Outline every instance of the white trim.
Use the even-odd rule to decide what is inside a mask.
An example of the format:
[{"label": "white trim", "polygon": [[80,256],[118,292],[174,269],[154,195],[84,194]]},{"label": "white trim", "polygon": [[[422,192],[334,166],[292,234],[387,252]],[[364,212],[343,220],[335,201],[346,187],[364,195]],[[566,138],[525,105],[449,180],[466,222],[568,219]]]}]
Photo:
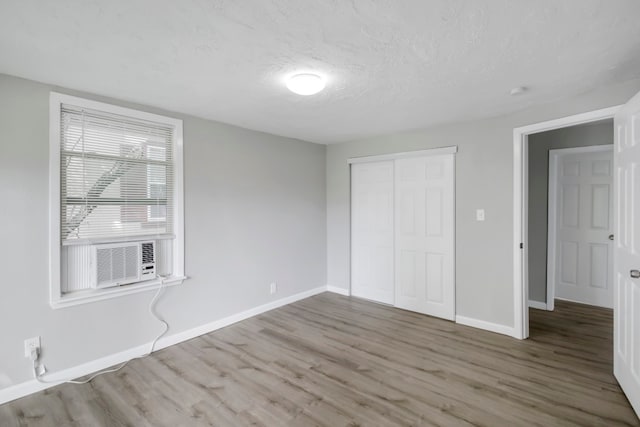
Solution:
[{"label": "white trim", "polygon": [[579,125],[612,118],[622,105],[614,106],[569,116],[515,128],[514,130],[526,135],[562,128]]},{"label": "white trim", "polygon": [[[527,301],[529,297],[529,262],[528,264],[529,254],[528,243],[529,239],[528,226],[523,229],[523,237],[521,241],[523,243],[521,251],[522,259],[525,260],[522,265],[522,274],[524,285],[520,296],[522,309],[526,314],[526,321],[523,320],[521,327],[523,337],[529,337],[529,323],[528,319],[529,313]],[[522,151],[523,176],[522,181],[523,204],[522,202],[523,215],[522,220],[524,224],[528,224],[529,218],[528,202],[529,192],[529,174],[528,170],[529,160],[529,153],[527,149]]]},{"label": "white trim", "polygon": [[[530,125],[514,128],[513,133],[513,145],[514,149],[513,166],[514,173],[513,180],[514,184],[513,193],[513,244],[514,252],[513,259],[514,263],[513,278],[514,310],[514,337],[521,339],[527,338],[529,334],[528,308],[528,279],[525,275],[527,262],[524,257],[528,243],[525,229],[526,219],[525,214],[528,202],[526,198],[525,177],[528,176],[527,167],[524,161],[528,140],[527,136],[531,134],[613,118],[615,114],[621,107],[620,105],[574,115]],[[520,243],[524,244],[524,250],[520,250]]]},{"label": "white trim", "polygon": [[[50,91],[49,108],[49,255],[49,301],[52,308],[60,308],[107,299],[157,288],[165,279],[165,284],[172,285],[180,284],[185,277],[184,266],[184,207],[183,120],[119,106]],[[104,291],[65,296],[61,292],[61,279],[60,202],[60,113],[62,104],[68,104],[135,118],[167,124],[173,127],[173,145],[174,189],[173,193],[174,217],[173,232],[175,236],[172,254],[172,277]],[[129,239],[134,241],[145,236],[136,236]]]},{"label": "white trim", "polygon": [[83,304],[109,299],[117,297],[151,290],[155,290],[160,287],[164,282],[164,287],[169,287],[182,284],[187,277],[175,277],[162,278],[133,284],[124,286],[108,288],[103,289],[84,294],[81,291],[59,299],[55,301],[50,302],[50,306],[54,309],[58,309]]},{"label": "white trim", "polygon": [[407,152],[402,152],[368,156],[350,158],[347,160],[349,164],[373,162],[406,158],[430,156],[446,154],[453,154],[457,153],[457,146],[447,146],[449,147],[433,148],[434,149],[419,150]]},{"label": "white trim", "polygon": [[183,124],[182,120],[175,120],[173,140],[174,145],[173,149],[174,163],[174,187],[173,191],[174,199],[174,222],[173,231],[175,235],[173,254],[173,269],[172,274],[175,276],[185,276],[184,263],[185,265],[184,248],[184,229],[185,225],[184,206],[184,160],[183,149],[184,145],[183,134]]},{"label": "white trim", "polygon": [[[349,181],[349,243],[349,258],[348,267],[349,279],[348,290],[350,295],[352,295],[353,289],[354,277],[353,279],[354,271],[353,267],[354,263],[354,258],[353,254],[354,248],[353,244],[354,240],[354,230],[353,209],[354,209],[353,196],[354,190],[353,192],[354,185],[353,178],[354,174],[352,165],[348,163]],[[394,185],[394,195],[395,193],[395,183]]]},{"label": "white trim", "polygon": [[79,239],[73,239],[62,241],[62,246],[91,245],[111,243],[156,240],[168,240],[177,238],[175,234],[151,234],[147,235],[140,235],[125,237],[113,237],[97,239],[93,238]]},{"label": "white trim", "polygon": [[456,323],[463,325],[472,327],[505,335],[517,338],[515,335],[515,330],[511,327],[490,322],[485,321],[462,316],[456,314],[455,319]]},{"label": "white trim", "polygon": [[[109,113],[121,115],[159,123],[168,124],[175,126],[182,126],[182,120],[170,117],[147,112],[143,111],[97,101],[56,92],[50,92],[50,98],[51,102],[57,104],[63,103],[85,108],[97,110]],[[55,115],[56,118],[59,122],[59,115]]]},{"label": "white trim", "polygon": [[518,143],[514,143],[514,175],[513,179],[514,183],[514,195],[513,236],[514,240],[513,244],[514,252],[513,256],[514,274],[513,302],[514,304],[514,327],[515,337],[522,340],[528,336],[528,332],[523,329],[528,323],[528,311],[522,306],[524,298],[528,298],[528,281],[525,279],[523,269],[524,248],[523,219],[522,215],[525,210],[522,205],[524,198],[522,192],[524,188],[523,182],[524,176],[523,146],[527,136],[516,133],[514,128],[514,142],[517,138]]},{"label": "white trim", "polygon": [[584,153],[601,152],[606,151],[613,151],[613,144],[600,144],[602,145],[583,146],[567,148],[553,149],[549,149],[549,151],[559,155],[571,154]]},{"label": "white trim", "polygon": [[546,302],[549,311],[554,311],[554,304],[556,284],[556,265],[557,213],[558,179],[558,162],[560,157],[567,154],[589,153],[596,152],[613,151],[613,144],[601,145],[577,147],[558,149],[549,149],[549,156],[548,185],[548,192],[547,253]]},{"label": "white trim", "polygon": [[327,291],[333,293],[334,293],[345,296],[350,296],[351,294],[349,289],[346,289],[330,285],[327,285]]},{"label": "white trim", "polygon": [[528,304],[529,308],[539,309],[540,310],[544,310],[553,311],[553,309],[551,309],[549,310],[547,305],[545,302],[541,302],[533,300],[529,300]]},{"label": "white trim", "polygon": [[555,242],[557,225],[556,217],[557,183],[557,165],[558,155],[554,156],[550,149],[549,151],[548,168],[548,193],[547,232],[547,264],[546,287],[546,304],[550,311],[554,311],[555,303],[554,299],[555,293],[556,248]]},{"label": "white trim", "polygon": [[[271,302],[262,305],[182,332],[162,338],[156,344],[155,351],[183,342],[277,308],[327,291],[327,286],[322,286]],[[66,369],[53,373],[47,374],[47,380],[57,381],[62,379],[77,378],[99,371],[145,354],[149,348],[149,343],[141,345]],[[42,384],[34,379],[0,390],[0,404],[2,404],[57,385],[61,383]],[[25,371],[29,365],[25,361]]]},{"label": "white trim", "polygon": [[227,326],[266,312],[327,291],[327,286],[321,286],[273,301],[209,323],[162,339],[158,343],[160,348],[164,348],[214,331]]},{"label": "white trim", "polygon": [[52,305],[60,299],[61,295],[61,285],[60,281],[61,275],[61,252],[60,229],[60,119],[60,108],[61,100],[58,95],[52,92],[50,96],[49,115],[49,196],[48,204],[49,212],[49,300]]}]

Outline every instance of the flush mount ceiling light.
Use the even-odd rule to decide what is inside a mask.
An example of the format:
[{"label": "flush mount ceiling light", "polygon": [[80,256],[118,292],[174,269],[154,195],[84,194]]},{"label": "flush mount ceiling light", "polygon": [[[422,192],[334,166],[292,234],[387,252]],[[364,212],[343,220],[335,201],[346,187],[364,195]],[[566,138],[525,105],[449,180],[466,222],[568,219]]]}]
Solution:
[{"label": "flush mount ceiling light", "polygon": [[315,94],[321,91],[325,88],[325,80],[320,75],[309,73],[302,73],[291,76],[287,81],[286,85],[289,90],[297,94],[306,96]]}]

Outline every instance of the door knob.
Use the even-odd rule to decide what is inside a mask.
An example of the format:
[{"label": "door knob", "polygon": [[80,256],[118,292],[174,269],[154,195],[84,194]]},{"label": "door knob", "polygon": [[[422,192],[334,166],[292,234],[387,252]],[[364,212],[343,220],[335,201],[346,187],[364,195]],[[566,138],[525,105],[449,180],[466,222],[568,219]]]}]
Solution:
[{"label": "door knob", "polygon": [[613,241],[614,239],[614,234],[610,234],[608,237],[609,240]]},{"label": "door knob", "polygon": [[635,270],[631,270],[630,273],[631,278],[638,279],[636,278],[640,278],[640,270],[633,269]]}]

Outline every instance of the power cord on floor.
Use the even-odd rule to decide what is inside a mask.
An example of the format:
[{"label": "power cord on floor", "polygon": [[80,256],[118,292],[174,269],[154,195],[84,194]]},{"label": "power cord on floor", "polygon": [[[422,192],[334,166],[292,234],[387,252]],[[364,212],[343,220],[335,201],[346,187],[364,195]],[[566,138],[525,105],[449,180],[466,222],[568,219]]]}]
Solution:
[{"label": "power cord on floor", "polygon": [[168,323],[155,312],[155,304],[165,288],[165,280],[163,279],[158,289],[148,307],[149,313],[160,322],[163,324],[163,330],[152,342],[148,352],[140,356],[135,357],[124,362],[115,368],[104,370],[94,374],[87,379],[82,381],[72,380],[45,380],[42,375],[38,373],[38,368],[39,354],[37,350],[34,350],[31,355],[31,359],[33,362],[33,371],[35,379],[39,382],[45,384],[56,384],[61,383],[80,384],[84,384],[88,383],[97,377],[104,374],[116,372],[120,370],[133,360],[140,359],[149,356],[154,350],[157,342],[169,329]]}]

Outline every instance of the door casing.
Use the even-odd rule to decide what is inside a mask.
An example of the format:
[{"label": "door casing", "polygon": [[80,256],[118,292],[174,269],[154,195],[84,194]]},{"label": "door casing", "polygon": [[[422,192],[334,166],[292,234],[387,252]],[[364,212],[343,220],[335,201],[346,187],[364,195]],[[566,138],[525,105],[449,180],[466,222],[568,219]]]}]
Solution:
[{"label": "door casing", "polygon": [[528,237],[527,233],[528,217],[528,135],[608,119],[612,119],[622,105],[607,108],[514,128],[513,133],[513,218],[513,301],[514,322],[513,337],[519,339],[525,339],[529,337],[528,258]]}]

